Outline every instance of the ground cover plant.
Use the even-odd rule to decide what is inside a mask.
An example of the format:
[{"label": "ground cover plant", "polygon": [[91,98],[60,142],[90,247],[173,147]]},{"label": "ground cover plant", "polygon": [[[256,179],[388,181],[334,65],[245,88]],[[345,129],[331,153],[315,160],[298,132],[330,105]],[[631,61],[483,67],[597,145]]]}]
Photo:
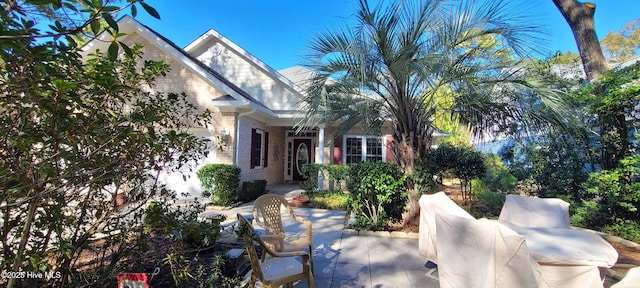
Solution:
[{"label": "ground cover plant", "polygon": [[312,208],[328,209],[337,210],[347,210],[350,198],[350,196],[348,193],[338,192],[331,192],[317,191],[315,192],[306,192],[301,196],[307,197],[309,200],[307,207]]}]

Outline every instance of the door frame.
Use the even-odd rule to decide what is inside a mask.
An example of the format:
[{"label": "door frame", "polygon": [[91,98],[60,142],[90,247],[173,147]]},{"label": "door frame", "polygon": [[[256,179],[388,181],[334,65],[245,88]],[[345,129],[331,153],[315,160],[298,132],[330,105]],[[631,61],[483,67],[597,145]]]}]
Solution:
[{"label": "door frame", "polygon": [[295,158],[293,154],[295,149],[294,144],[294,140],[299,139],[310,139],[310,145],[309,149],[310,153],[310,159],[309,163],[316,163],[317,134],[317,132],[314,128],[313,130],[308,130],[297,133],[293,130],[285,130],[285,146],[284,169],[283,173],[285,182],[293,182],[293,169],[295,169],[293,162]]}]

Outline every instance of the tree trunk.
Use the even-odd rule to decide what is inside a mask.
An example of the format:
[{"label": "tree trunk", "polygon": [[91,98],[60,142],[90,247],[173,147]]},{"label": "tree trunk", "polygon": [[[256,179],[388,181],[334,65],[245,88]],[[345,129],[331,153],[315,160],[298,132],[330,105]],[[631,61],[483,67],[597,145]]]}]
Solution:
[{"label": "tree trunk", "polygon": [[552,0],[563,16],[569,25],[574,35],[582,62],[584,71],[589,82],[595,81],[605,72],[610,68],[608,67],[595,31],[594,17],[596,5],[590,2],[581,3],[575,0]]}]

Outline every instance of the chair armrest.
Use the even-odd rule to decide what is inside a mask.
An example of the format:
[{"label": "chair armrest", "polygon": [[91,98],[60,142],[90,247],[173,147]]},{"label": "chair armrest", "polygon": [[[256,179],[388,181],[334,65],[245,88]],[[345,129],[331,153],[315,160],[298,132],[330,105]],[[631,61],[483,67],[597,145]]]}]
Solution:
[{"label": "chair armrest", "polygon": [[300,256],[304,258],[302,259],[305,259],[309,257],[309,255],[307,252],[303,251],[297,251],[281,252],[277,252],[273,251],[273,255],[272,253],[268,253],[274,257],[298,257]]},{"label": "chair armrest", "polygon": [[307,236],[309,240],[310,241],[311,241],[312,233],[312,224],[310,221],[298,216],[293,217],[296,221],[301,223],[304,224],[307,232]]},{"label": "chair armrest", "polygon": [[[268,246],[269,249],[275,251],[279,251],[283,250],[284,246],[284,237],[279,235],[273,235],[269,234],[271,235],[264,235],[260,236],[260,239],[265,245],[262,246]],[[275,248],[270,248],[273,247]]]},{"label": "chair armrest", "polygon": [[[275,242],[281,249],[283,246],[283,237],[278,235],[265,235],[259,237],[260,243],[265,250],[268,254],[274,257],[297,257],[295,256],[309,257],[308,253],[304,251],[293,251],[283,252],[277,251],[271,248],[272,246],[269,242]],[[278,247],[275,248],[278,249]]]}]

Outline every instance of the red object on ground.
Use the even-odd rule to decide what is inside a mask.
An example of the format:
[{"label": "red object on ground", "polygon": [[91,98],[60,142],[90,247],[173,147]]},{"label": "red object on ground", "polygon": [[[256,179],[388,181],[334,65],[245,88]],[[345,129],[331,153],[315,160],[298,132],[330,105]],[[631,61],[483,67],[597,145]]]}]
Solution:
[{"label": "red object on ground", "polygon": [[149,288],[147,280],[147,276],[146,273],[120,273],[117,278],[118,288]]},{"label": "red object on ground", "polygon": [[296,205],[297,206],[303,205],[309,202],[309,199],[305,197],[299,196],[292,198],[292,204]]}]

